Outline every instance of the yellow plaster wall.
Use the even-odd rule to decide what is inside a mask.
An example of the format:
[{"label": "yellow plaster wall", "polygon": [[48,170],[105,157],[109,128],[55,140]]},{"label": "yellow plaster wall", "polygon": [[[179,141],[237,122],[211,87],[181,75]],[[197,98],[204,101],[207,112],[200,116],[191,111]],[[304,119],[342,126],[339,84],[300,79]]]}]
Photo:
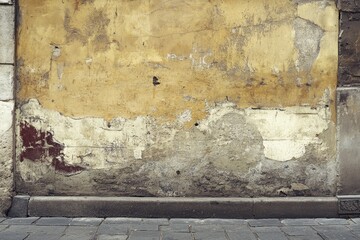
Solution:
[{"label": "yellow plaster wall", "polygon": [[[17,49],[19,83],[17,96],[20,101],[36,98],[44,108],[55,110],[66,116],[77,117],[99,117],[109,120],[118,116],[129,118],[140,116],[154,116],[160,121],[172,121],[185,110],[191,110],[192,116],[191,124],[205,117],[207,103],[231,101],[241,108],[271,108],[307,105],[312,106],[330,104],[334,118],[334,94],[337,76],[337,10],[333,1],[311,1],[267,0],[140,0],[19,0],[20,18]],[[296,32],[294,19],[301,19],[322,29],[323,33],[318,54],[309,69],[298,69],[299,50],[295,45]],[[160,85],[153,86],[153,76],[159,79]],[[304,39],[313,37],[304,35]]]}]

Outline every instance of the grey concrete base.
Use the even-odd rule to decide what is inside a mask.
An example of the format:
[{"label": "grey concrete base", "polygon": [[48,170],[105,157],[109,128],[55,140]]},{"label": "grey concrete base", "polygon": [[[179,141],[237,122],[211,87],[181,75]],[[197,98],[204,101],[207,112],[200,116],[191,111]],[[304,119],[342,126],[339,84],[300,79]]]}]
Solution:
[{"label": "grey concrete base", "polygon": [[338,217],[337,204],[338,200],[334,197],[290,197],[288,198],[260,198],[254,199],[254,217],[257,218],[312,218],[321,217],[325,218],[334,217]]},{"label": "grey concrete base", "polygon": [[27,217],[28,211],[28,204],[30,197],[31,196],[25,195],[16,195],[12,200],[11,208],[10,209],[8,213],[8,216],[11,217]]},{"label": "grey concrete base", "polygon": [[140,217],[147,218],[151,217],[164,218],[263,218],[296,218],[319,217],[338,217],[338,201],[336,197],[300,197],[278,198],[180,198],[118,197],[52,196],[35,196],[30,198],[28,208],[28,216],[75,217]]},{"label": "grey concrete base", "polygon": [[360,194],[360,147],[359,149],[360,141],[360,103],[359,105],[360,97],[360,88],[337,88],[337,99],[338,103],[337,110],[338,132],[337,134],[338,138],[338,152],[339,172],[338,195],[349,195]]}]

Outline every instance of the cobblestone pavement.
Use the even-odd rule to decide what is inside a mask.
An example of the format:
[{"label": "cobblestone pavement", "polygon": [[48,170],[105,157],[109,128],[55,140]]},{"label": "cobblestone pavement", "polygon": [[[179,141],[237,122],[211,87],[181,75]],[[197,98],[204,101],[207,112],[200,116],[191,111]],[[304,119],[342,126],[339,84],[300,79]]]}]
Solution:
[{"label": "cobblestone pavement", "polygon": [[151,219],[129,218],[72,218],[54,217],[50,218],[44,217],[41,218],[33,217],[27,218],[0,218],[0,240],[7,240],[108,240],[179,240],[255,240],[259,239],[264,240],[317,240],[326,239],[347,240],[360,239],[360,218],[344,219],[328,219],[324,218],[314,219],[250,219],[246,220],[240,219]]}]

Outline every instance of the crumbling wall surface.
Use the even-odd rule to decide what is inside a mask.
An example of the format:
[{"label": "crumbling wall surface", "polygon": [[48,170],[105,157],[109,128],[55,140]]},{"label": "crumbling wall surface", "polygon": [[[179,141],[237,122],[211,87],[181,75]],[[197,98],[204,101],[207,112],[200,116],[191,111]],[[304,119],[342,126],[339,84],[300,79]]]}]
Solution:
[{"label": "crumbling wall surface", "polygon": [[13,122],[14,104],[13,74],[14,68],[14,52],[15,48],[14,39],[15,28],[14,25],[15,19],[14,6],[10,0],[0,0],[0,177],[0,216],[4,215],[9,207],[11,202],[11,197],[13,190],[13,176],[14,136],[14,126]]},{"label": "crumbling wall surface", "polygon": [[16,179],[18,191],[34,194],[152,196],[279,196],[306,195],[323,196],[335,194],[337,179],[335,152],[335,93],[337,74],[338,11],[333,0],[264,0],[246,1],[154,0],[150,1],[80,0],[50,1],[20,0],[17,53],[19,85],[17,91],[17,128]]}]

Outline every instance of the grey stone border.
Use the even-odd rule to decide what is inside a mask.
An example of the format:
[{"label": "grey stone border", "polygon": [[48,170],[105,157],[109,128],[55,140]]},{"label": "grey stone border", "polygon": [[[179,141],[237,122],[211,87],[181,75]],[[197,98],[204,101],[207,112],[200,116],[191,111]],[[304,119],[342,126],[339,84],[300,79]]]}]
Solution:
[{"label": "grey stone border", "polygon": [[14,216],[21,217],[128,217],[157,218],[256,218],[304,218],[327,217],[338,217],[338,198],[334,197],[297,197],[275,198],[185,198],[119,197],[68,196],[15,196],[13,202],[13,206],[10,211]]}]

